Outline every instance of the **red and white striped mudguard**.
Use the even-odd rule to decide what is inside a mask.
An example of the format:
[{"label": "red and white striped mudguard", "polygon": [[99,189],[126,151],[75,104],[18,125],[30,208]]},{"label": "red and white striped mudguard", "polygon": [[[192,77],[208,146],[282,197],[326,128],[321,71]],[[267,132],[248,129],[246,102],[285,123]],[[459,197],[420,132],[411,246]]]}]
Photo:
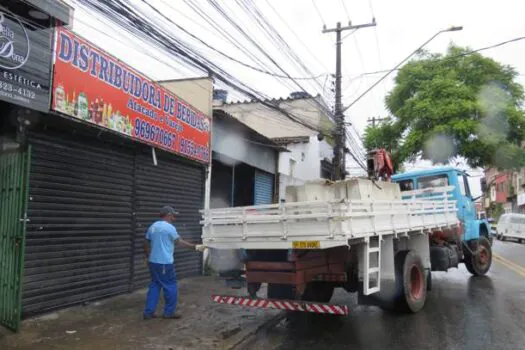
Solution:
[{"label": "red and white striped mudguard", "polygon": [[212,301],[217,303],[235,305],[255,308],[270,309],[274,309],[290,311],[310,312],[311,313],[335,315],[347,316],[349,312],[348,306],[342,305],[331,305],[329,304],[289,300],[261,299],[252,299],[247,297],[229,296],[212,295]]}]

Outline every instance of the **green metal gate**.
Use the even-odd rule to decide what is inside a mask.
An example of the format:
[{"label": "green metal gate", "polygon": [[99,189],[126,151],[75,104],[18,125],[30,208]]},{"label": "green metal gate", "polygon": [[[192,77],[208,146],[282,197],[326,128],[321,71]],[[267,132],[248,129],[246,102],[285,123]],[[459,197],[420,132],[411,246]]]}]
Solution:
[{"label": "green metal gate", "polygon": [[16,332],[20,325],[22,309],[21,304],[21,299],[25,242],[25,230],[27,218],[27,205],[29,168],[30,160],[30,149],[25,150],[18,150],[0,153],[0,323]]}]

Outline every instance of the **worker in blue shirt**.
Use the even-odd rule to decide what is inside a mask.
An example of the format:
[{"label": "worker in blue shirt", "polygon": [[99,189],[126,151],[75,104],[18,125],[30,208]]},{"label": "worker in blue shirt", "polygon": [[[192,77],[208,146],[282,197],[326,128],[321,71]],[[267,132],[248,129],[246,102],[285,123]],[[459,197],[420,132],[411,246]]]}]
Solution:
[{"label": "worker in blue shirt", "polygon": [[149,319],[154,318],[160,295],[161,289],[164,294],[165,304],[163,317],[169,319],[177,319],[181,317],[176,311],[178,293],[176,275],[174,265],[174,248],[176,244],[180,244],[188,248],[202,252],[207,248],[203,245],[196,245],[183,240],[179,235],[175,227],[172,223],[177,213],[172,207],[166,206],[160,210],[160,219],[151,225],[147,231],[145,237],[145,243],[144,248],[145,256],[151,275],[151,282],[147,293],[145,309],[143,315],[144,319]]}]

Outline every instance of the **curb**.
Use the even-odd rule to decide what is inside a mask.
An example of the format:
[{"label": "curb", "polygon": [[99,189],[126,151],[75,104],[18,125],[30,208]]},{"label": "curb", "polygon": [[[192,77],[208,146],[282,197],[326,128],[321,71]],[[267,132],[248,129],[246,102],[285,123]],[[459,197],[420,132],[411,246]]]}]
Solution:
[{"label": "curb", "polygon": [[285,311],[272,317],[265,321],[261,324],[241,331],[231,338],[227,340],[222,344],[220,348],[225,350],[229,350],[240,349],[244,348],[254,339],[256,334],[263,330],[269,329],[273,327],[279,323],[286,315]]}]

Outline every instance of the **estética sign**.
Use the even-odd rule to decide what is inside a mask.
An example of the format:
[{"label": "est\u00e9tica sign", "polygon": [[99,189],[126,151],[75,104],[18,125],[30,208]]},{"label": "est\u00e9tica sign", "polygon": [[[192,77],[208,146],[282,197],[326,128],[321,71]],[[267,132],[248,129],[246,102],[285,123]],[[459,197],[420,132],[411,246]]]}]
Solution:
[{"label": "est\u00e9tica sign", "polygon": [[0,5],[0,99],[12,103],[25,107],[45,112],[49,112],[50,92],[51,46],[51,30],[32,23],[25,19],[16,15]]},{"label": "est\u00e9tica sign", "polygon": [[211,127],[209,118],[164,88],[153,82],[128,66],[66,29],[57,28],[52,109],[76,118],[92,123],[177,154],[206,163],[210,161],[210,135]]}]

